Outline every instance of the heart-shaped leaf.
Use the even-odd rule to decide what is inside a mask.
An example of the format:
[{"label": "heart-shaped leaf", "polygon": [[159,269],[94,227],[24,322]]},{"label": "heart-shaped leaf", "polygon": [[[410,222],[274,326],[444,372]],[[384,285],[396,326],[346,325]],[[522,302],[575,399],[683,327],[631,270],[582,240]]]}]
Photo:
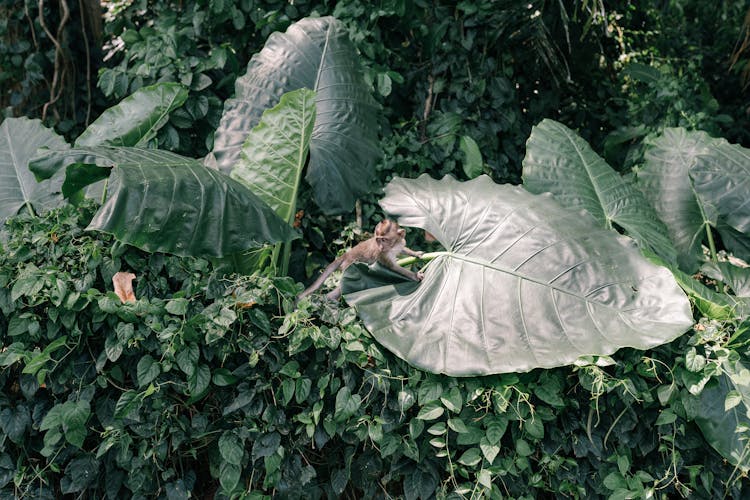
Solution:
[{"label": "heart-shaped leaf", "polygon": [[604,229],[584,213],[566,209],[548,195],[534,195],[516,186],[497,185],[485,175],[461,184],[449,176],[439,181],[424,175],[414,180],[396,178],[388,185],[381,206],[403,225],[421,227],[432,234],[447,248],[428,264],[423,281],[357,291],[357,266],[347,270],[343,290],[377,340],[404,359],[428,371],[460,376],[520,371],[571,364],[581,355],[609,354],[622,347],[648,348],[670,341],[685,332],[693,323],[689,302],[669,271],[644,259],[631,240]]},{"label": "heart-shaped leaf", "polygon": [[124,242],[151,252],[159,251],[181,255],[220,257],[237,253],[266,244],[292,239],[297,236],[293,229],[276,215],[274,211],[243,185],[218,171],[207,168],[196,160],[165,151],[149,149],[101,146],[93,148],[75,148],[62,153],[53,152],[36,160],[31,166],[38,175],[48,175],[67,165],[67,177],[75,177],[75,172],[82,171],[92,174],[89,178],[80,177],[79,188],[99,179],[93,166],[98,166],[100,172],[111,171],[106,201],[96,213],[88,228],[111,233]]},{"label": "heart-shaped leaf", "polygon": [[590,147],[588,143],[569,128],[553,120],[546,119],[533,128],[527,143],[526,155],[523,162],[523,182],[526,189],[533,193],[549,192],[566,207],[584,209],[605,227],[612,228],[614,223],[623,228],[641,247],[648,248],[667,261],[676,261],[676,252],[668,236],[667,229],[638,189],[619,175]]},{"label": "heart-shaped leaf", "polygon": [[261,51],[253,56],[248,65],[246,74],[235,80],[235,97],[226,101],[223,116],[215,135],[213,152],[206,157],[206,164],[230,173],[240,156],[240,150],[252,128],[259,123],[263,111],[276,105],[284,93],[306,87],[316,92],[316,117],[310,144],[310,159],[306,179],[312,185],[316,202],[327,213],[347,211],[352,208],[357,197],[369,191],[375,163],[380,154],[377,138],[377,106],[363,77],[356,51],[348,38],[346,28],[333,17],[305,18],[290,26],[286,33],[272,33]]},{"label": "heart-shaped leaf", "polygon": [[688,132],[681,128],[665,129],[662,135],[648,143],[650,147],[645,154],[645,166],[637,172],[638,184],[659,217],[667,226],[670,237],[678,252],[678,261],[682,269],[691,272],[697,269],[698,263],[702,256],[702,243],[708,226],[717,226],[718,214],[703,207],[697,200],[689,175],[690,169],[716,140],[702,132]]},{"label": "heart-shaped leaf", "polygon": [[55,149],[69,148],[68,144],[53,131],[43,126],[40,120],[24,118],[7,118],[0,125],[0,224],[16,213],[25,205],[37,210],[58,205],[64,201],[60,193],[62,177],[38,183],[29,168],[29,162],[39,148],[45,147]]}]

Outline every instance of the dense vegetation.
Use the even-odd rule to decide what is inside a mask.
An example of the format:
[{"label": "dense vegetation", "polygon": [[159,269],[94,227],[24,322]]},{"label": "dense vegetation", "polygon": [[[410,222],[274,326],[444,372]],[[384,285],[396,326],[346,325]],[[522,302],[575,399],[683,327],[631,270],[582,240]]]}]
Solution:
[{"label": "dense vegetation", "polygon": [[[741,202],[749,196],[746,3],[701,1],[495,2],[114,0],[98,28],[88,2],[0,2],[0,496],[269,498],[738,498],[746,495],[750,463],[750,214]],[[438,238],[439,245],[409,231],[410,246],[432,251],[423,291],[448,280],[428,271],[463,264],[460,245],[450,245],[481,230],[481,216],[491,213],[488,193],[471,190],[488,183],[514,202],[526,216],[554,219],[562,241],[593,255],[590,260],[634,270],[616,275],[628,293],[646,298],[617,310],[633,338],[627,342],[586,337],[603,355],[578,357],[578,351],[552,344],[562,356],[530,366],[552,367],[498,375],[450,377],[452,367],[419,362],[387,342],[415,325],[382,312],[396,310],[416,287],[360,266],[343,277],[349,306],[317,299],[296,301],[299,284],[316,273],[339,250],[363,237],[385,211],[410,220]],[[112,289],[112,277],[121,270],[135,274],[135,301],[123,303]],[[424,190],[423,204],[440,224],[416,223],[421,216],[403,193]],[[474,313],[465,300],[432,308],[455,312],[470,332]],[[452,196],[472,199],[475,210],[459,215],[441,208]],[[457,289],[462,297],[475,297],[478,280],[465,270]],[[336,63],[307,69],[293,54],[300,50]],[[487,317],[512,315],[499,289]],[[516,371],[521,352],[505,352],[501,372]],[[653,296],[633,280],[659,275]],[[430,184],[420,174],[439,179],[448,174],[471,182]],[[639,314],[644,304],[666,308],[664,317]],[[585,315],[581,310],[556,311],[559,321]],[[500,339],[516,338],[510,325],[494,331]],[[198,191],[212,207],[191,209]],[[447,322],[432,319],[436,339]],[[300,45],[301,33],[324,44]],[[527,252],[539,253],[521,228]],[[346,100],[331,82],[346,82]],[[334,141],[342,149],[332,154],[323,146]],[[24,143],[23,160],[9,153]],[[545,258],[533,267],[556,270]],[[337,108],[329,93],[350,104]]]}]

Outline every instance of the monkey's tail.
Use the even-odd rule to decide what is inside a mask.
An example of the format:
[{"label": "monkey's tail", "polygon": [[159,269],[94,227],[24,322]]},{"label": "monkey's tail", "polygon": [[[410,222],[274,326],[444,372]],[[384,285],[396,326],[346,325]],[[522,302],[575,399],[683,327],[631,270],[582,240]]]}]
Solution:
[{"label": "monkey's tail", "polygon": [[330,263],[316,280],[307,288],[297,296],[297,300],[304,298],[311,294],[321,287],[325,281],[334,271],[340,267],[343,262],[343,256],[340,256]]}]

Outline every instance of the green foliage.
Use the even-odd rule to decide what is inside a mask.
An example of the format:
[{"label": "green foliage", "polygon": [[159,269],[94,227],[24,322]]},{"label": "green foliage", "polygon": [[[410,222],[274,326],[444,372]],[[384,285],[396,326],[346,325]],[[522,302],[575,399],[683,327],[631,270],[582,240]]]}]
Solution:
[{"label": "green foliage", "polygon": [[[9,220],[0,265],[0,330],[2,335],[0,418],[0,487],[7,496],[33,495],[55,497],[67,494],[113,498],[132,496],[278,495],[289,498],[366,497],[492,496],[533,497],[546,495],[591,498],[615,495],[671,497],[676,495],[741,497],[747,491],[739,471],[727,466],[698,430],[695,409],[700,406],[701,390],[722,375],[710,366],[747,350],[747,329],[731,323],[701,322],[693,333],[649,352],[623,349],[612,358],[591,359],[572,367],[498,376],[458,379],[419,372],[382,349],[356,319],[352,310],[303,301],[297,310],[290,307],[297,288],[290,280],[216,275],[206,261],[153,254],[114,244],[106,235],[83,232],[94,209],[87,203],[79,208],[68,206],[38,218],[25,214]],[[119,270],[136,271],[136,302],[123,303],[111,292],[110,277]],[[736,400],[734,392],[726,398],[731,406]]]},{"label": "green foliage", "polygon": [[641,256],[635,245],[624,243],[615,232],[599,227],[596,220],[577,210],[570,210],[547,195],[534,195],[517,186],[498,185],[486,176],[462,183],[448,176],[439,181],[424,175],[416,179],[395,178],[386,188],[386,195],[381,202],[383,209],[405,226],[416,226],[429,232],[445,247],[445,251],[430,253],[422,282],[373,283],[365,266],[357,273],[353,267],[344,283],[345,296],[380,343],[414,365],[430,372],[461,376],[525,371],[571,364],[582,355],[604,355],[626,346],[644,349],[673,340],[694,324],[688,300],[667,269],[656,266]]}]

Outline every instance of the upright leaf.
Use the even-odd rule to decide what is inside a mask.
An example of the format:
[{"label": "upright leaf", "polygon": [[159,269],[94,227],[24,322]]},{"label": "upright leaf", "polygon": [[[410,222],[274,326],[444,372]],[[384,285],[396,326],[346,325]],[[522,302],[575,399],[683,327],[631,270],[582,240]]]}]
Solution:
[{"label": "upright leaf", "polygon": [[77,139],[75,143],[75,147],[106,146],[133,146],[146,147],[169,118],[169,114],[175,109],[183,105],[188,96],[188,90],[179,83],[159,83],[154,85],[143,87],[124,99],[118,104],[104,111]]},{"label": "upright leaf", "polygon": [[707,227],[716,225],[718,217],[715,212],[705,210],[699,203],[694,192],[689,175],[690,168],[715,140],[702,132],[688,132],[681,128],[665,129],[661,136],[648,142],[650,147],[645,153],[645,166],[637,172],[638,184],[649,202],[668,229],[670,237],[678,252],[678,261],[682,269],[691,272],[697,269],[697,263],[702,255],[702,242],[706,234]]},{"label": "upright leaf", "polygon": [[64,200],[60,194],[61,178],[42,182],[37,182],[28,165],[38,148],[45,147],[55,149],[62,149],[70,147],[64,140],[53,131],[43,126],[40,120],[24,118],[7,118],[0,125],[0,224],[9,217],[16,214],[24,205],[38,209],[61,204]]},{"label": "upright leaf", "polygon": [[654,265],[641,256],[632,241],[598,227],[593,218],[565,208],[548,195],[534,195],[516,186],[496,185],[486,175],[461,184],[448,176],[439,182],[424,175],[415,180],[395,179],[388,185],[381,206],[404,225],[421,227],[435,236],[446,249],[427,265],[424,280],[359,290],[356,274],[346,278],[344,292],[377,340],[410,363],[426,370],[460,376],[519,371],[570,364],[583,354],[609,354],[624,346],[644,349],[670,341],[693,325],[689,302],[667,269]]},{"label": "upright leaf", "polygon": [[310,159],[306,179],[312,185],[316,202],[328,213],[341,212],[352,208],[357,197],[369,191],[375,163],[380,155],[377,139],[376,104],[363,78],[355,49],[349,40],[346,29],[333,17],[306,18],[290,26],[286,33],[274,33],[268,39],[263,49],[252,57],[248,65],[246,74],[236,80],[234,98],[226,101],[223,115],[214,139],[214,149],[206,159],[207,164],[228,173],[233,169],[240,156],[240,151],[250,131],[260,120],[263,111],[276,105],[285,92],[302,88],[313,89],[316,93],[316,117],[310,144]]},{"label": "upright leaf", "polygon": [[239,181],[253,191],[257,196],[268,204],[282,219],[291,224],[294,219],[297,195],[302,171],[306,161],[315,113],[315,93],[307,89],[301,89],[284,95],[279,104],[264,113],[260,123],[250,132],[242,148],[240,158],[230,176]]},{"label": "upright leaf", "polygon": [[643,247],[651,250],[664,259],[670,261],[676,261],[676,252],[667,234],[667,229],[645,200],[641,192],[615,172],[590,146],[587,142],[566,126],[547,118],[533,128],[527,143],[526,155],[523,162],[523,186],[532,193],[550,192],[564,205],[571,208],[584,209],[606,227],[611,229],[613,222],[621,227]]},{"label": "upright leaf", "polygon": [[703,206],[718,214],[721,220],[717,227],[724,243],[730,242],[731,250],[745,258],[750,256],[745,247],[747,245],[731,245],[739,232],[739,238],[745,242],[750,235],[750,164],[750,150],[721,140],[714,140],[704,153],[698,156],[690,166],[690,176],[699,199]]}]

